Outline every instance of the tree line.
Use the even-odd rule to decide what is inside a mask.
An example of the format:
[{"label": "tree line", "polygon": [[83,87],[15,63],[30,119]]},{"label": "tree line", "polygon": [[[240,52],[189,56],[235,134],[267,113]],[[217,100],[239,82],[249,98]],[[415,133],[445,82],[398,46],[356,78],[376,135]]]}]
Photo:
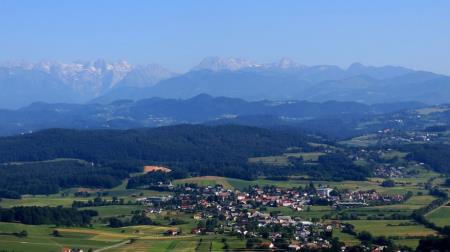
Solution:
[{"label": "tree line", "polygon": [[20,194],[51,194],[59,192],[60,189],[75,187],[110,188],[114,187],[120,184],[123,179],[127,178],[130,172],[137,171],[139,169],[129,169],[123,166],[113,168],[108,166],[96,165],[76,160],[64,160],[60,161],[36,162],[13,164],[8,164],[0,165],[0,193],[0,197],[5,198],[20,198]]},{"label": "tree line", "polygon": [[79,211],[73,208],[53,207],[47,207],[29,206],[31,207],[19,206],[21,207],[6,208],[0,208],[0,222],[17,222],[25,224],[34,225],[51,224],[59,226],[86,226],[90,224],[92,217],[97,216],[97,212],[92,210],[85,210]]}]

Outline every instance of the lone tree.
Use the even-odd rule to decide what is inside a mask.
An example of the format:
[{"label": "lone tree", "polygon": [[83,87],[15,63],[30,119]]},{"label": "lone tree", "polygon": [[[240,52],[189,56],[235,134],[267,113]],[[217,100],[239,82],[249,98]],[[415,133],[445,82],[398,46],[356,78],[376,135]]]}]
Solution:
[{"label": "lone tree", "polygon": [[53,229],[52,235],[55,237],[62,237],[60,233],[56,228],[54,231]]}]

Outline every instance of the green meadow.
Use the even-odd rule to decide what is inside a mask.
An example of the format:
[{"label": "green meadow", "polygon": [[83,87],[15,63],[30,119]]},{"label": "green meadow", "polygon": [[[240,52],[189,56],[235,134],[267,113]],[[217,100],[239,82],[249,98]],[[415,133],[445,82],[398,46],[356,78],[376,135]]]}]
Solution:
[{"label": "green meadow", "polygon": [[[97,237],[95,233],[61,232],[62,237],[55,237],[51,234],[57,227],[46,225],[26,225],[15,223],[0,223],[0,248],[6,249],[10,251],[25,251],[23,252],[31,251],[38,252],[59,251],[65,247],[74,247],[81,248],[87,251],[89,248],[96,249],[112,245],[125,238],[122,237],[118,238],[114,237]],[[26,230],[29,236],[21,238],[10,234],[16,232],[21,232],[22,230]]]},{"label": "green meadow", "polygon": [[[12,251],[31,251],[36,252],[59,251],[65,247],[78,247],[86,250],[108,248],[104,251],[222,251],[224,247],[241,250],[245,247],[245,240],[241,240],[235,237],[220,235],[198,236],[190,234],[191,230],[197,226],[197,222],[193,218],[192,214],[183,214],[176,211],[164,211],[158,214],[154,213],[148,215],[157,225],[111,228],[105,225],[109,217],[124,217],[131,216],[133,210],[142,210],[144,206],[133,204],[80,208],[96,210],[100,215],[94,218],[92,228],[67,228],[44,225],[35,226],[12,223],[0,223],[0,247]],[[429,229],[410,220],[368,220],[369,217],[385,218],[393,214],[409,215],[415,210],[425,206],[435,199],[423,189],[423,183],[439,175],[418,166],[414,166],[421,171],[413,178],[407,178],[395,179],[396,187],[381,187],[382,178],[372,178],[366,181],[311,181],[307,179],[294,177],[285,181],[278,181],[261,178],[253,181],[213,176],[197,177],[175,180],[174,184],[194,183],[204,186],[220,184],[229,189],[243,189],[251,185],[271,185],[281,187],[292,187],[305,186],[312,182],[316,187],[323,186],[340,189],[357,190],[369,190],[373,189],[388,194],[404,194],[409,191],[415,194],[404,203],[348,209],[337,211],[330,206],[313,206],[307,207],[302,211],[295,211],[287,207],[265,208],[265,212],[278,212],[283,215],[297,216],[306,220],[321,219],[326,222],[332,220],[326,218],[335,218],[337,213],[357,214],[359,220],[341,221],[353,224],[357,232],[368,231],[375,236],[390,234],[391,238],[398,244],[416,247],[421,236],[436,235],[435,231]],[[134,203],[138,197],[161,195],[165,195],[169,193],[137,189],[127,190],[125,181],[120,185],[112,189],[98,190],[89,189],[92,193],[90,197],[74,197],[73,193],[79,190],[89,190],[84,188],[77,188],[67,189],[58,194],[30,196],[26,195],[20,200],[5,199],[0,202],[0,206],[6,208],[16,206],[63,206],[70,207],[74,200],[83,201],[92,200],[97,196],[97,192],[106,193],[102,198],[110,200],[114,197],[123,198],[126,202]],[[450,207],[440,207],[426,216],[429,220],[441,226],[450,225],[449,221]],[[348,245],[360,243],[354,236],[334,230],[333,234]],[[182,236],[166,237],[162,234],[169,229],[177,229],[182,231]],[[28,236],[24,238],[12,235],[26,229]],[[306,158],[312,161],[321,155],[317,153]],[[52,232],[56,229],[60,232],[61,237],[53,237]],[[392,153],[387,158],[404,155],[404,153]],[[173,218],[182,223],[177,225],[170,225]]]},{"label": "green meadow", "polygon": [[430,221],[437,225],[442,227],[446,226],[450,226],[450,206],[442,206],[432,211],[426,215],[426,218]]}]

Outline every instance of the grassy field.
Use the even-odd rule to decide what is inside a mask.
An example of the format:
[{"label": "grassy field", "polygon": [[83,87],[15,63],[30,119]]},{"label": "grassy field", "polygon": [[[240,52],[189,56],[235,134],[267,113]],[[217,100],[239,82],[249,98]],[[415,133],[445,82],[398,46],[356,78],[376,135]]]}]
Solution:
[{"label": "grassy field", "polygon": [[177,180],[173,183],[176,185],[179,184],[192,183],[197,184],[203,186],[213,186],[219,184],[225,187],[226,188],[232,189],[233,187],[230,183],[228,179],[224,177],[212,176],[204,176],[202,177],[195,177]]},{"label": "grassy field", "polygon": [[406,157],[407,153],[408,154],[407,152],[395,151],[389,151],[391,152],[387,152],[381,155],[381,159],[382,158],[386,160],[388,160],[394,158],[402,158]]},{"label": "grassy field", "polygon": [[[101,193],[105,193],[108,195],[101,197],[106,200],[111,200],[113,196],[123,198],[126,202],[130,201],[134,202],[137,197],[152,196],[157,196],[171,194],[168,192],[160,192],[148,190],[126,189],[126,185],[127,181],[125,180],[122,184],[112,189],[94,190],[82,188],[72,188],[61,191],[60,193],[47,195],[26,195],[22,196],[22,199],[3,199],[0,202],[0,207],[7,208],[18,206],[50,206],[54,207],[59,206],[70,207],[74,201],[82,201],[87,202],[88,200],[92,200],[97,196],[97,192]],[[92,192],[92,196],[88,197],[76,197],[72,194],[80,190]]]},{"label": "grassy field", "polygon": [[424,237],[432,235],[436,235],[436,232],[421,225],[411,221],[403,220],[388,220],[384,221],[376,220],[356,220],[347,222],[354,225],[356,232],[366,231],[370,232],[373,236],[387,236],[393,239],[395,243],[401,245],[405,245],[413,248],[417,247],[419,241],[418,237]]},{"label": "grassy field", "polygon": [[195,251],[198,241],[195,239],[187,237],[176,237],[178,238],[158,239],[139,239],[130,244],[113,249],[107,251],[111,252],[144,252],[153,251],[157,252],[176,251]]},{"label": "grassy field", "polygon": [[[193,215],[192,214],[188,214],[182,213],[175,211],[163,211],[162,213],[158,214],[154,213],[149,215],[149,217],[160,225],[164,225],[169,226],[171,219],[176,219],[181,220],[185,223],[178,225],[172,226],[172,228],[177,228],[181,230],[185,233],[189,233],[191,230],[197,226],[197,221],[193,219]],[[166,230],[168,229],[167,227]]]},{"label": "grassy field", "polygon": [[335,211],[330,207],[332,206],[310,206],[308,211],[306,208],[304,211],[296,211],[290,208],[286,207],[275,207],[277,208],[269,207],[267,208],[266,212],[269,213],[273,211],[278,211],[282,214],[280,215],[298,216],[303,218],[306,220],[312,220],[313,218],[317,218],[319,219],[323,217],[323,216],[331,213]]},{"label": "grassy field", "polygon": [[[61,230],[62,237],[55,237],[51,235],[55,227],[46,225],[33,226],[14,223],[0,223],[0,244],[0,248],[18,252],[19,251],[29,251],[38,252],[59,251],[65,247],[74,247],[81,248],[86,250],[90,248],[97,249],[112,245],[128,237],[129,236],[122,236],[112,235],[109,233],[101,231],[83,232],[71,231],[71,229]],[[28,236],[24,238],[20,238],[12,235],[6,235],[6,233],[21,232],[19,231],[25,230],[28,232]]]},{"label": "grassy field", "polygon": [[73,197],[69,196],[67,197],[63,197],[59,194],[54,194],[56,195],[51,195],[47,196],[43,195],[29,196],[25,196],[21,199],[4,199],[0,202],[0,206],[6,208],[17,206],[52,206],[54,207],[59,206],[63,206],[67,207],[71,206],[74,200],[81,201],[86,201],[94,199],[94,197],[82,198]]},{"label": "grassy field", "polygon": [[335,229],[334,231],[333,229],[333,237],[335,237],[339,238],[339,241],[343,242],[347,245],[356,245],[360,243],[360,242],[355,236],[345,233],[341,232],[339,229]]},{"label": "grassy field", "polygon": [[109,205],[111,206],[106,206],[90,207],[80,208],[80,210],[94,210],[98,212],[98,217],[105,218],[116,216],[127,215],[131,215],[131,212],[137,210],[143,210],[145,206],[139,205]]},{"label": "grassy field", "polygon": [[215,235],[213,236],[186,236],[166,237],[156,238],[148,237],[137,240],[130,244],[125,245],[115,249],[108,250],[108,252],[149,252],[147,251],[156,252],[188,252],[197,251],[201,252],[218,251],[222,251],[226,243],[230,249],[241,249],[245,248],[245,241],[232,237],[227,237],[219,235]]},{"label": "grassy field", "polygon": [[[355,226],[355,232],[367,231],[376,236],[386,236],[391,237],[397,242],[406,241],[412,244],[411,239],[415,240],[419,237],[425,237],[431,235],[436,235],[436,232],[412,221],[404,220],[352,220],[347,222]],[[418,245],[414,243],[412,247],[416,247]]]},{"label": "grassy field", "polygon": [[448,110],[447,108],[439,107],[428,107],[426,108],[421,108],[416,110],[416,112],[420,115],[428,115],[432,113],[444,112]]},{"label": "grassy field", "polygon": [[365,147],[376,144],[377,142],[376,138],[376,134],[367,134],[369,135],[365,135],[353,138],[352,139],[339,142],[339,143],[347,146],[358,147]]},{"label": "grassy field", "polygon": [[450,226],[450,206],[442,206],[427,214],[426,217],[428,220],[434,223],[439,226]]},{"label": "grassy field", "polygon": [[[17,251],[58,251],[64,247],[79,247],[85,249],[91,248],[96,249],[112,246],[132,239],[133,243],[123,244],[119,247],[112,247],[106,251],[207,251],[212,250],[220,252],[226,243],[230,249],[241,249],[245,247],[245,242],[236,238],[220,236],[194,236],[189,233],[197,224],[190,214],[183,214],[173,211],[164,211],[159,214],[148,215],[159,226],[137,226],[118,228],[111,228],[106,226],[104,219],[114,216],[129,216],[132,211],[142,209],[140,205],[120,205],[82,208],[96,210],[100,215],[93,220],[94,228],[58,228],[63,237],[53,237],[52,233],[55,227],[46,225],[34,226],[11,223],[0,223],[0,248]],[[368,207],[342,210],[344,212],[359,214],[360,220],[347,221],[354,225],[357,232],[365,230],[376,236],[383,235],[394,236],[396,243],[413,247],[417,246],[418,237],[436,234],[433,230],[428,229],[409,220],[365,220],[370,216],[384,217],[395,213],[409,215],[414,210],[429,204],[434,198],[422,189],[425,182],[438,174],[426,170],[421,167],[416,167],[422,170],[416,178],[410,178],[394,179],[398,184],[394,187],[381,187],[382,178],[373,178],[367,181],[313,181],[316,187],[325,186],[333,188],[355,190],[367,190],[374,189],[380,192],[392,194],[403,194],[409,191],[414,192],[414,196],[401,204]],[[176,180],[173,184],[196,183],[203,186],[221,184],[230,189],[242,189],[255,184],[260,186],[271,185],[282,187],[295,187],[308,185],[311,181],[302,179],[293,179],[286,181],[278,181],[263,179],[259,179],[252,181],[212,176],[206,176]],[[56,206],[70,206],[74,200],[81,200],[86,201],[95,197],[98,190],[93,190],[93,196],[85,198],[75,197],[71,195],[80,188],[71,188],[63,191],[64,197],[60,194],[49,195],[27,196],[19,200],[4,199],[0,204],[1,208],[21,205]],[[278,211],[284,215],[299,216],[306,220],[336,215],[336,211],[329,206],[312,206],[307,210],[299,212],[286,207],[267,208],[265,212]],[[108,194],[104,199],[110,199],[114,196],[133,202],[138,197],[160,195],[168,193],[145,190],[126,190],[126,180],[120,185],[112,189],[102,190]],[[439,225],[450,225],[449,221],[450,207],[442,207],[429,214],[427,218]],[[355,244],[359,242],[354,237],[336,230],[333,234],[348,244]],[[175,237],[163,237],[163,232],[174,228],[183,231],[183,235]],[[25,238],[19,238],[9,234],[26,230],[29,235]],[[183,224],[173,226],[169,225],[172,219],[183,220]],[[417,195],[418,191],[425,194]],[[227,238],[225,244],[223,238]],[[398,153],[394,155],[404,155]]]},{"label": "grassy field", "polygon": [[57,228],[62,237],[53,237],[51,234],[55,228],[50,226],[34,226],[6,223],[0,223],[0,232],[4,233],[9,232],[19,232],[26,229],[29,237],[21,238],[9,235],[0,235],[0,248],[17,251],[34,251],[38,252],[59,251],[65,247],[75,247],[84,249],[86,252],[89,248],[96,249],[113,246],[125,241],[133,240],[134,242],[106,250],[119,252],[130,251],[187,251],[208,251],[212,248],[217,251],[221,251],[225,245],[222,238],[225,238],[227,243],[230,248],[245,248],[245,242],[234,237],[214,236],[197,236],[189,234],[173,237],[167,237],[160,235],[168,227],[146,226],[138,226],[122,228],[112,231],[107,231],[100,228],[91,229],[85,228]]},{"label": "grassy field", "polygon": [[250,185],[260,185],[258,186],[272,185],[280,187],[295,187],[308,185],[311,181],[317,186],[328,186],[332,188],[343,188],[351,190],[363,190],[370,189],[381,188],[378,183],[370,181],[344,181],[340,182],[330,181],[321,181],[299,180],[275,181],[274,180],[260,179],[250,181],[235,179],[228,179],[229,183],[234,187],[238,189],[246,188]]},{"label": "grassy field", "polygon": [[302,152],[300,153],[285,153],[282,155],[275,156],[255,157],[249,159],[250,164],[251,163],[261,163],[269,165],[272,165],[285,166],[289,164],[289,158],[292,157],[298,158],[302,157],[304,161],[309,162],[316,162],[320,156],[324,155],[324,153],[320,152]]}]

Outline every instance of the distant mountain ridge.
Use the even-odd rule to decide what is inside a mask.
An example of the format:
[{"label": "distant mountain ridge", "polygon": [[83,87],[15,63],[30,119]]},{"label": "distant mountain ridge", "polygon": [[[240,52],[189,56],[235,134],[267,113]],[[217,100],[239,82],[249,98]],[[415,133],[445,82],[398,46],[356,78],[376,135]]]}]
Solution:
[{"label": "distant mountain ridge", "polygon": [[69,63],[64,63],[52,61],[42,61],[37,63],[19,62],[8,62],[0,64],[0,107],[11,108],[20,107],[36,101],[53,102],[85,102],[99,96],[116,87],[141,87],[153,85],[159,81],[166,78],[172,77],[176,74],[158,65],[134,66],[125,61],[109,62],[101,60],[84,62],[80,61]]},{"label": "distant mountain ridge", "polygon": [[0,64],[0,108],[19,108],[37,101],[52,103],[83,103],[87,102],[108,104],[114,101],[123,99],[138,100],[153,97],[188,99],[203,93],[218,96],[232,97],[255,101],[260,100],[303,100],[321,102],[332,100],[341,101],[354,101],[369,104],[414,101],[431,104],[450,103],[450,77],[442,75],[393,66],[373,67],[356,63],[346,68],[329,65],[305,66],[285,57],[277,62],[260,64],[246,59],[209,57],[205,59],[186,73],[178,74],[157,65],[135,66],[125,61],[109,62],[102,60],[67,63],[44,61],[38,63],[14,62]]},{"label": "distant mountain ridge", "polygon": [[186,100],[155,98],[145,99],[136,101],[128,100],[120,100],[107,104],[92,104],[44,103],[40,102],[15,110],[0,110],[0,135],[7,135],[25,133],[48,128],[99,129],[125,129],[143,127],[155,127],[169,125],[189,123],[189,124],[221,122],[233,122],[234,118],[248,117],[263,118],[261,125],[266,126],[268,121],[264,118],[275,118],[278,124],[296,124],[308,120],[326,117],[340,117],[344,115],[360,116],[381,114],[413,108],[422,107],[423,104],[412,102],[404,103],[368,105],[354,102],[336,102],[332,101],[321,103],[294,100],[288,101],[271,101],[267,100],[251,102],[236,98],[214,97],[204,94]]},{"label": "distant mountain ridge", "polygon": [[355,63],[345,69],[331,65],[305,66],[288,59],[282,59],[278,62],[265,64],[259,64],[244,59],[232,58],[217,58],[213,57],[204,60],[189,72],[160,81],[154,86],[141,88],[129,87],[118,87],[92,101],[100,103],[107,103],[123,98],[136,100],[151,97],[157,97],[187,99],[202,93],[218,96],[234,97],[249,100],[305,100],[317,102],[322,102],[330,100],[343,101],[353,101],[370,104],[415,101],[430,104],[437,104],[450,102],[450,77],[422,71],[418,71],[401,67],[391,66],[373,67]]}]

